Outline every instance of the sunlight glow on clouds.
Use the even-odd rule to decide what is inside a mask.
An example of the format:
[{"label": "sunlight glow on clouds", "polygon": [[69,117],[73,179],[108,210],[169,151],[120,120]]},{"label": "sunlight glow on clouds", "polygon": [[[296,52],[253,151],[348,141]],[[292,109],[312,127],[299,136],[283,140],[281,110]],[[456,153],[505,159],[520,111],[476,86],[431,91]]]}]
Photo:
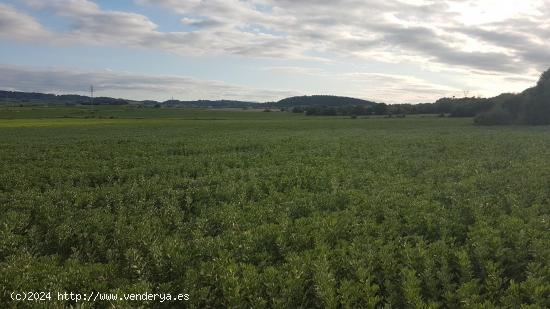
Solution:
[{"label": "sunlight glow on clouds", "polygon": [[541,18],[539,8],[543,6],[543,1],[513,1],[491,0],[480,0],[476,1],[453,1],[449,2],[450,10],[459,14],[458,20],[468,25],[480,25],[490,23],[499,22],[519,16],[537,16]]}]

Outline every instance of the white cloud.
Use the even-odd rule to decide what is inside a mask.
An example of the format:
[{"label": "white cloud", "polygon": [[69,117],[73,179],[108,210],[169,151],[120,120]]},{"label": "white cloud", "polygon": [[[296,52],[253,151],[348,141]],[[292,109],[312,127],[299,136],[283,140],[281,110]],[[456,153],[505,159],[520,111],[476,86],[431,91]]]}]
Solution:
[{"label": "white cloud", "polygon": [[[492,72],[512,72],[525,73],[530,67],[539,66],[548,59],[540,51],[549,47],[544,39],[549,24],[539,12],[544,8],[539,0],[525,1],[520,4],[500,4],[496,8],[493,0],[471,1],[424,1],[372,0],[368,1],[346,0],[339,1],[239,0],[180,1],[170,0],[137,0],[141,5],[161,5],[182,15],[182,25],[192,26],[192,31],[166,32],[159,31],[157,25],[144,15],[127,12],[101,10],[96,4],[88,0],[55,0],[49,1],[23,0],[34,9],[53,9],[58,16],[69,19],[73,25],[69,33],[58,33],[58,41],[70,41],[83,43],[123,45],[164,50],[181,54],[232,54],[250,57],[296,58],[311,59],[307,52],[320,51],[333,54],[337,57],[355,57],[371,59],[378,54],[377,60],[393,62],[409,62],[419,57],[427,63]],[[517,23],[528,23],[535,31],[526,32],[503,26],[503,22],[513,19]],[[498,34],[520,37],[525,44],[520,47],[507,44],[507,39],[499,40]],[[474,35],[475,31],[486,31],[494,37]],[[31,28],[27,27],[19,32],[32,33]],[[25,37],[20,34],[14,37]]]},{"label": "white cloud", "polygon": [[536,1],[513,1],[491,0],[476,0],[474,1],[449,1],[449,10],[456,13],[458,16],[457,20],[467,25],[480,25],[503,21],[519,16],[537,16],[539,17],[541,7],[544,5],[544,1],[534,0]]},{"label": "white cloud", "polygon": [[[236,55],[249,58],[299,59],[320,60],[348,63],[373,61],[416,66],[417,71],[445,72],[455,74],[462,83],[461,88],[471,88],[473,79],[477,85],[488,85],[490,90],[480,92],[493,94],[526,84],[518,82],[518,78],[533,79],[550,64],[550,44],[547,39],[550,34],[550,21],[546,18],[550,12],[550,6],[546,0],[503,1],[489,0],[303,0],[134,0],[141,5],[161,6],[179,15],[182,27],[179,31],[164,32],[147,16],[130,12],[104,10],[90,0],[21,0],[34,10],[49,10],[70,23],[70,29],[52,34],[30,16],[5,5],[0,6],[0,37],[25,40],[43,40],[56,44],[85,44],[125,46],[158,50],[184,55]],[[444,93],[448,86],[432,88],[405,78],[401,93],[410,88],[410,98],[431,91],[433,96]],[[288,67],[276,73],[284,74],[293,68]],[[379,83],[380,90],[385,87],[383,81],[370,80]],[[495,84],[495,76],[503,82],[500,86]],[[419,87],[415,92],[411,85]]]},{"label": "white cloud", "polygon": [[50,37],[50,34],[35,20],[31,17],[23,13],[18,11],[12,6],[0,3],[0,38],[8,38],[27,41],[29,40],[46,39]]},{"label": "white cloud", "polygon": [[[136,0],[143,5],[161,5],[181,15],[182,24],[194,28],[189,31],[163,32],[146,16],[129,12],[103,10],[90,0],[23,0],[34,9],[53,9],[58,16],[71,20],[72,28],[66,33],[57,33],[57,40],[82,43],[122,45],[163,50],[181,54],[231,54],[249,57],[316,59],[309,56],[311,51],[330,53],[337,57],[354,57],[391,62],[414,62],[419,59],[423,66],[436,68],[442,66],[489,72],[514,72],[522,74],[546,64],[550,59],[546,52],[550,46],[545,40],[550,24],[544,17],[544,1],[500,2],[493,0],[437,1],[359,0],[323,1],[258,0],[210,0],[206,1]],[[16,38],[24,38],[35,34],[40,27],[32,18],[20,14],[16,17],[9,8],[1,33]],[[532,31],[521,31],[521,25],[527,25]],[[510,44],[510,37],[523,44]],[[514,26],[506,26],[506,21],[514,21]]]},{"label": "white cloud", "polygon": [[[241,14],[250,14],[256,17],[263,16],[259,13],[253,14],[253,10],[240,10],[232,14],[231,10],[222,15],[223,8],[228,7],[229,2],[216,2],[224,6],[206,6],[214,14],[221,14],[219,19],[204,19],[182,18],[182,25],[192,25],[204,31],[160,32],[158,26],[146,16],[130,12],[112,11],[103,10],[93,2],[86,0],[53,0],[49,1],[33,0],[22,0],[35,10],[52,10],[60,17],[71,21],[71,29],[63,33],[58,33],[54,43],[69,43],[103,45],[119,45],[160,50],[183,55],[230,54],[252,57],[282,57],[309,58],[303,55],[303,50],[297,50],[298,44],[290,40],[267,33],[243,30],[247,23],[236,22]],[[182,8],[193,7],[194,1],[187,1],[176,8],[179,12]],[[9,28],[4,32],[9,35]],[[235,5],[241,1],[233,1]]]}]

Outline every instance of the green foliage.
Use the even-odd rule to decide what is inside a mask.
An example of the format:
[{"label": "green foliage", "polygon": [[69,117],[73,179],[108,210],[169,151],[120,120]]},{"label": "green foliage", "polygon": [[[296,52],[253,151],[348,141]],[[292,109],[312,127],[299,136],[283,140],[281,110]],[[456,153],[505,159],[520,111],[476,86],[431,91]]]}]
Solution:
[{"label": "green foliage", "polygon": [[[526,128],[514,126],[495,129],[471,125],[471,119],[410,117],[395,119],[374,117],[366,121],[339,118],[306,117],[298,113],[100,107],[96,109],[75,107],[54,109],[11,108],[0,111],[0,307],[26,306],[9,300],[6,291],[143,292],[189,293],[189,303],[115,303],[115,307],[262,308],[550,308],[550,192],[548,184],[550,146],[549,127]],[[110,307],[108,303],[97,302],[85,306]],[[72,302],[51,305],[77,306]],[[92,113],[98,117],[83,118]]]},{"label": "green foliage", "polygon": [[503,108],[499,105],[494,107],[489,111],[481,114],[474,119],[474,123],[482,125],[506,125],[511,124],[514,120],[514,116],[508,111]]},{"label": "green foliage", "polygon": [[379,115],[386,115],[388,112],[388,105],[384,103],[380,103],[380,104],[375,105],[373,110],[374,114]]},{"label": "green foliage", "polygon": [[476,123],[487,125],[504,124],[546,125],[550,124],[550,69],[542,74],[536,86],[528,89],[520,94],[512,96],[500,103],[493,109],[488,112],[479,115],[476,119]]}]

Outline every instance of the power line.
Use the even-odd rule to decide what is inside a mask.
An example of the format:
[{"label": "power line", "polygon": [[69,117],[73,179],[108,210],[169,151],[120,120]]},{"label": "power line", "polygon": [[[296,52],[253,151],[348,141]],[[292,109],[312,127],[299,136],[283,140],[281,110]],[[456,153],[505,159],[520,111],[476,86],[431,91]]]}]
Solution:
[{"label": "power line", "polygon": [[90,100],[90,104],[93,105],[94,95],[94,87],[92,84],[90,87],[90,94],[91,92]]}]

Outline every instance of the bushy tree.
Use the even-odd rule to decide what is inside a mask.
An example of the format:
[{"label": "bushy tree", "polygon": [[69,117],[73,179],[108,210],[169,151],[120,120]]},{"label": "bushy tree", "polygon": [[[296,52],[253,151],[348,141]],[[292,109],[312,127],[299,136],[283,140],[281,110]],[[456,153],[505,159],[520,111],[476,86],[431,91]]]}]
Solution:
[{"label": "bushy tree", "polygon": [[479,115],[476,119],[476,123],[485,125],[506,124],[514,123],[532,125],[546,125],[550,124],[550,69],[542,73],[536,86],[528,89],[520,94],[508,97],[503,101],[498,103],[496,107],[486,112]]},{"label": "bushy tree", "polygon": [[494,108],[487,112],[483,113],[475,118],[474,120],[476,124],[487,125],[505,125],[513,123],[514,118],[510,113],[499,105],[494,107]]},{"label": "bushy tree", "polygon": [[527,96],[522,122],[533,125],[541,125],[550,124],[550,69],[541,75],[536,87],[527,92]]},{"label": "bushy tree", "polygon": [[380,103],[374,106],[374,113],[377,115],[386,115],[388,112],[388,105],[384,103]]}]

